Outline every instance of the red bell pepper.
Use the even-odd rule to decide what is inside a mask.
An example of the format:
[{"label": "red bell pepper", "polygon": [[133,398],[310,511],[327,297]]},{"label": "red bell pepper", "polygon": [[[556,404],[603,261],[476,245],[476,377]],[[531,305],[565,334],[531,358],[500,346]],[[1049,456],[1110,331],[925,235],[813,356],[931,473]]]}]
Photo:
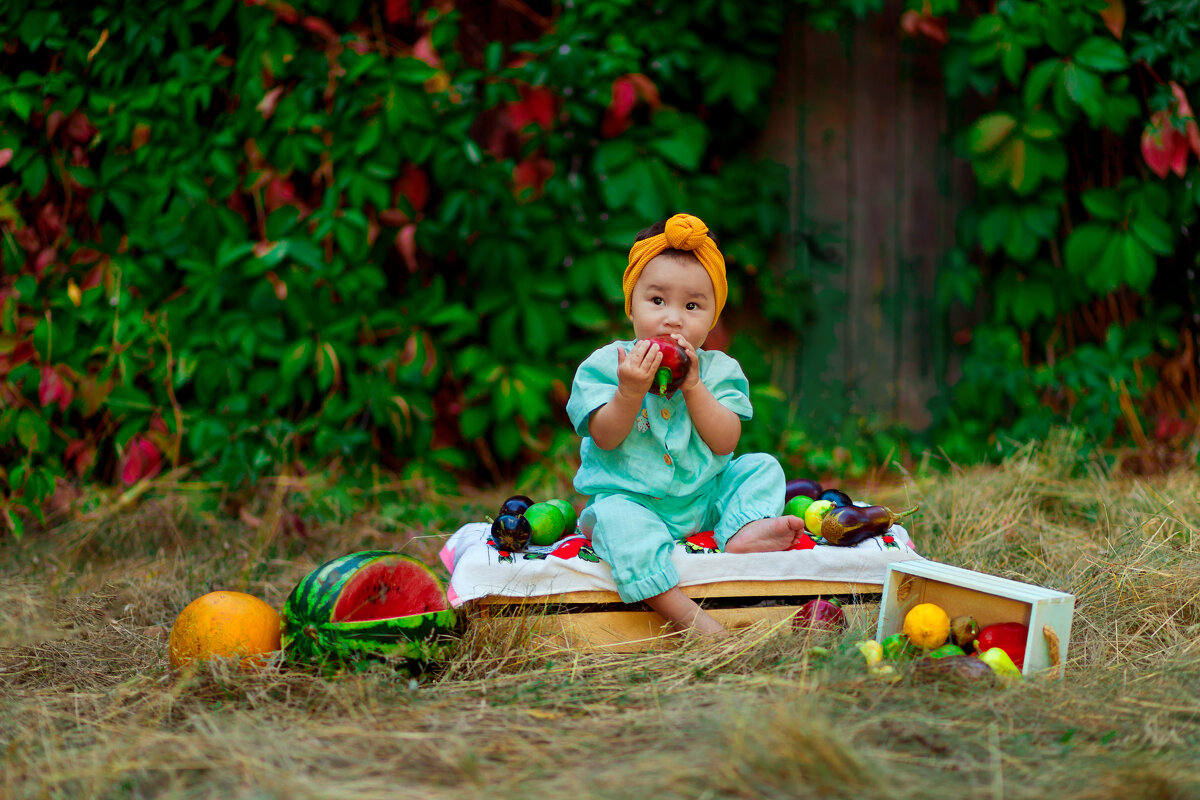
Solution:
[{"label": "red bell pepper", "polygon": [[1023,667],[1024,657],[1029,630],[1025,624],[1013,622],[991,624],[982,628],[975,640],[977,650],[982,653],[993,647],[999,647],[1007,653],[1019,670]]}]

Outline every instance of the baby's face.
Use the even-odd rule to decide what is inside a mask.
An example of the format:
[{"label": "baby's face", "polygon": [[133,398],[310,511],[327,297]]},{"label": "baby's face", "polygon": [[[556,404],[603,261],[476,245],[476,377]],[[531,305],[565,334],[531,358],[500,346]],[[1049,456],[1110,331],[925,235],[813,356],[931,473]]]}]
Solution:
[{"label": "baby's face", "polygon": [[631,294],[630,315],[636,338],[669,337],[673,333],[680,333],[694,348],[701,348],[715,319],[716,309],[715,291],[712,282],[704,268],[692,257],[669,253],[665,253],[654,258],[646,265],[638,279]]}]

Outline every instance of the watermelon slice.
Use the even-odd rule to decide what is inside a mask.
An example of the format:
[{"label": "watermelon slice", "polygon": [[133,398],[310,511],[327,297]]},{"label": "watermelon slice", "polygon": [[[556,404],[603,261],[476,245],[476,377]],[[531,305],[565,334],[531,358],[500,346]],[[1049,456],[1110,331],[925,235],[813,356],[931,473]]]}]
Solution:
[{"label": "watermelon slice", "polygon": [[345,555],[322,564],[302,579],[292,591],[283,607],[283,650],[298,661],[331,668],[348,667],[359,669],[374,661],[385,660],[415,676],[449,655],[451,647],[449,636],[456,623],[455,611],[451,610],[442,583],[425,565],[413,558],[392,551],[374,550]]}]

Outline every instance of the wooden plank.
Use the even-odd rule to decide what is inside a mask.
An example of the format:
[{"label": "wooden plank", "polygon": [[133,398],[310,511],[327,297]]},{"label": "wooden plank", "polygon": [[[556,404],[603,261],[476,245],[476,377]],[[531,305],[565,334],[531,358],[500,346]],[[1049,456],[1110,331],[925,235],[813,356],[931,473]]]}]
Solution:
[{"label": "wooden plank", "polygon": [[794,212],[797,230],[806,240],[797,247],[796,268],[813,287],[816,301],[811,318],[807,320],[799,347],[800,375],[792,387],[805,426],[831,429],[838,425],[846,412],[844,366],[852,353],[846,332],[848,210],[851,204],[848,153],[850,66],[848,42],[841,32],[822,32],[800,22],[801,28],[801,102],[799,139],[799,197]]},{"label": "wooden plank", "polygon": [[[682,591],[690,597],[698,599],[728,597],[766,598],[775,597],[833,595],[855,595],[878,594],[882,591],[882,584],[807,580],[787,580],[783,581],[730,581],[681,587]],[[616,591],[592,590],[528,597],[492,595],[476,601],[484,605],[535,604],[598,604],[622,603]]]},{"label": "wooden plank", "polygon": [[[547,615],[536,617],[498,617],[487,620],[487,624],[501,636],[506,630],[512,635],[529,635],[532,649],[563,649],[590,652],[634,653],[676,644],[683,640],[684,634],[670,629],[665,619],[656,613],[645,611],[608,611]],[[761,607],[710,609],[709,613],[730,631],[737,631],[760,623],[765,628],[784,623],[798,611],[798,606],[767,606]],[[853,624],[860,625],[865,622],[859,618],[878,613],[878,602],[853,606],[849,610]]]},{"label": "wooden plank", "polygon": [[895,412],[895,374],[898,357],[896,338],[891,327],[898,291],[895,191],[897,179],[898,37],[894,21],[899,15],[897,2],[892,0],[888,13],[873,14],[854,27],[851,54],[850,116],[848,133],[849,189],[849,236],[846,267],[847,290],[845,334],[848,340],[845,365],[851,410],[864,414],[875,410],[891,417]]}]

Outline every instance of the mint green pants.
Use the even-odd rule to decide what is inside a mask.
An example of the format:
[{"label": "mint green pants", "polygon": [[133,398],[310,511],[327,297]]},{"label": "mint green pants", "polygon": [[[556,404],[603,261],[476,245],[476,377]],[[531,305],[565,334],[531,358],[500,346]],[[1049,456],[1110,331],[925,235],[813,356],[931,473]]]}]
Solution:
[{"label": "mint green pants", "polygon": [[580,515],[579,526],[591,536],[596,554],[609,564],[621,599],[629,604],[663,593],[679,584],[679,576],[671,557],[677,542],[697,532],[713,530],[717,544],[723,551],[729,539],[749,522],[781,515],[786,488],[784,473],[776,458],[758,452],[733,459],[705,493],[682,497],[657,498],[629,493],[599,494],[593,497]]}]

